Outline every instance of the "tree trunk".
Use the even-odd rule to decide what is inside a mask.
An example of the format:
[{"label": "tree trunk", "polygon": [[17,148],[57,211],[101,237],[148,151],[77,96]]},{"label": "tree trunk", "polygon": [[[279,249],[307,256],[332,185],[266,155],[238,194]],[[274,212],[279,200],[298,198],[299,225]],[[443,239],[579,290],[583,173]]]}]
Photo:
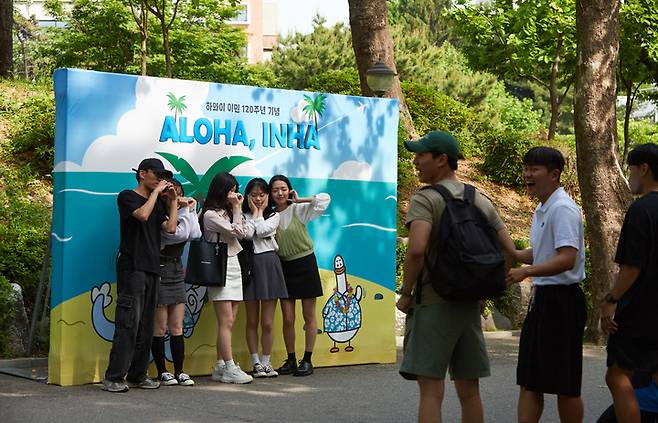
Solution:
[{"label": "tree trunk", "polygon": [[551,108],[551,117],[549,126],[548,139],[551,140],[554,138],[556,131],[559,113],[560,101],[557,83],[559,71],[559,66],[561,59],[561,50],[563,41],[560,38],[557,43],[555,55],[551,70],[551,75],[549,88]]},{"label": "tree trunk", "polygon": [[170,51],[169,42],[169,31],[163,19],[161,22],[162,27],[163,41],[163,45],[165,56],[166,70],[168,79],[173,77]]},{"label": "tree trunk", "polygon": [[615,152],[617,141],[616,110],[616,69],[619,45],[619,0],[577,0],[577,65],[575,91],[575,128],[577,152],[577,167],[583,207],[587,224],[592,270],[592,312],[589,317],[586,332],[586,339],[602,344],[606,338],[600,327],[600,305],[613,282],[617,267],[613,261],[620,228],[630,197],[629,187],[624,177]]},{"label": "tree trunk", "polygon": [[[348,0],[353,49],[355,53],[362,94],[366,96],[374,96],[367,84],[366,75],[367,70],[379,60],[383,62],[396,73],[396,67],[394,58],[393,41],[388,27],[387,16],[387,0]],[[393,84],[385,96],[389,98],[398,98],[400,103],[400,118],[403,126],[411,138],[418,138],[401,89],[399,78],[395,76]]]},{"label": "tree trunk", "polygon": [[12,31],[13,27],[13,0],[1,0],[0,3],[0,77],[6,77],[11,75],[13,60],[13,35]]}]

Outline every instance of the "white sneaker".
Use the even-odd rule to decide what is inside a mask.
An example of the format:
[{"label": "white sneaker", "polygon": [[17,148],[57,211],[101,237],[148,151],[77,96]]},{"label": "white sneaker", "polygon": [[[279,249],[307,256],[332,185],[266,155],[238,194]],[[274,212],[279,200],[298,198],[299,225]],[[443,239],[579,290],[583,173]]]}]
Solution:
[{"label": "white sneaker", "polygon": [[267,374],[264,366],[260,363],[256,363],[253,367],[252,375],[254,379],[255,378],[262,378],[267,376]]},{"label": "white sneaker", "polygon": [[278,372],[273,369],[271,365],[268,364],[263,366],[263,369],[265,373],[265,377],[276,377],[278,376]]},{"label": "white sneaker", "polygon": [[219,381],[225,383],[244,384],[253,382],[253,377],[249,375],[242,371],[238,365],[234,365],[230,367],[226,367]]},{"label": "white sneaker", "polygon": [[226,365],[224,364],[220,364],[216,363],[214,366],[212,371],[211,380],[216,381],[221,381],[221,379],[226,369]]},{"label": "white sneaker", "polygon": [[167,386],[175,385],[179,383],[177,379],[174,376],[174,375],[168,372],[165,372],[160,375],[159,379],[162,385]]},{"label": "white sneaker", "polygon": [[190,378],[190,376],[185,373],[180,373],[178,376],[178,384],[182,386],[192,386],[196,383]]}]

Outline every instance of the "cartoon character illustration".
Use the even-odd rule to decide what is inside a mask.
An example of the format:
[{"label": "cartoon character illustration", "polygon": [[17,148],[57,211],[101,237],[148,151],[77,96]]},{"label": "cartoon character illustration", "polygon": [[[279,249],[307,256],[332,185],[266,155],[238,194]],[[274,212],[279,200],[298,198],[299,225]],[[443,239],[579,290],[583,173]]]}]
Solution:
[{"label": "cartoon character illustration", "polygon": [[322,312],[323,318],[324,330],[330,338],[334,341],[334,345],[330,350],[331,353],[335,353],[340,350],[335,344],[348,342],[345,352],[350,352],[355,349],[351,345],[351,341],[356,335],[361,326],[362,319],[360,302],[362,297],[362,288],[359,284],[354,290],[347,280],[345,263],[341,255],[336,255],[334,261],[334,271],[336,279],[336,286],[333,293],[323,308]]},{"label": "cartoon character illustration", "polygon": [[[103,339],[112,343],[115,327],[113,321],[109,320],[105,314],[105,310],[113,301],[110,291],[111,286],[109,282],[104,282],[99,287],[93,287],[91,291],[92,311],[92,324],[97,334]],[[183,324],[183,334],[187,339],[192,335],[195,326],[199,319],[205,300],[207,287],[195,286],[186,284],[186,293],[187,299]],[[165,355],[167,360],[172,361],[168,330],[165,339]]]}]

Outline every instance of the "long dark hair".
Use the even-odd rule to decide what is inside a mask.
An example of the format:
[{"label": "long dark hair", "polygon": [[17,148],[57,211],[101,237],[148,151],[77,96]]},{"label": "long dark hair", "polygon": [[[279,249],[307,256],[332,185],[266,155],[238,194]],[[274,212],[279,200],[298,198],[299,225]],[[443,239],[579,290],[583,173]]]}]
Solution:
[{"label": "long dark hair", "polygon": [[[255,189],[259,189],[263,192],[269,195],[270,189],[268,183],[262,178],[257,177],[250,180],[246,186],[245,191],[245,198],[242,205],[242,209],[243,213],[249,213],[251,212],[248,201],[248,197],[250,192]],[[263,218],[266,219],[275,213],[272,209],[270,205],[268,199],[268,206],[264,209],[263,214]]]},{"label": "long dark hair", "polygon": [[[274,182],[279,181],[283,181],[287,186],[289,190],[290,191],[294,190],[293,189],[289,179],[286,176],[278,174],[280,175],[275,175],[270,179],[268,187],[268,192],[271,192],[272,188]],[[276,209],[276,206],[274,202],[272,197],[270,195],[269,200],[269,208]]]},{"label": "long dark hair", "polygon": [[233,218],[232,207],[230,207],[228,200],[228,194],[234,186],[237,193],[239,189],[239,184],[234,176],[227,172],[219,172],[213,179],[210,185],[203,208],[203,212],[210,210],[218,211],[222,210],[226,212],[230,220]]}]

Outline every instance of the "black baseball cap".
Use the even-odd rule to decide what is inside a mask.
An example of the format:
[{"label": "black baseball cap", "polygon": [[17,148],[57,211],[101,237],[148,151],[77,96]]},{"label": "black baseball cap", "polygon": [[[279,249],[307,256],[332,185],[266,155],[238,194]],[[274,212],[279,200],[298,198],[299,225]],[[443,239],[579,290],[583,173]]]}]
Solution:
[{"label": "black baseball cap", "polygon": [[460,150],[459,143],[450,133],[443,131],[431,131],[419,139],[414,141],[405,141],[404,144],[406,149],[412,152],[430,152],[446,154],[449,157],[455,159],[462,159],[464,158]]},{"label": "black baseball cap", "polygon": [[131,169],[137,172],[141,170],[151,170],[157,175],[164,178],[172,178],[174,174],[170,171],[165,169],[163,163],[157,158],[148,158],[141,161],[137,169]]}]

